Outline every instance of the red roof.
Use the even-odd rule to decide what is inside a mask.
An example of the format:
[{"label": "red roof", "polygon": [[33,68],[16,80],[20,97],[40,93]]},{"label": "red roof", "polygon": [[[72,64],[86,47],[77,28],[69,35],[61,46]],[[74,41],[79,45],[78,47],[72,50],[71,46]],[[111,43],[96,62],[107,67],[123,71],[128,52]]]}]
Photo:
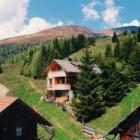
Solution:
[{"label": "red roof", "polygon": [[1,112],[11,105],[13,103],[19,98],[15,97],[5,96],[0,96],[0,112]]}]

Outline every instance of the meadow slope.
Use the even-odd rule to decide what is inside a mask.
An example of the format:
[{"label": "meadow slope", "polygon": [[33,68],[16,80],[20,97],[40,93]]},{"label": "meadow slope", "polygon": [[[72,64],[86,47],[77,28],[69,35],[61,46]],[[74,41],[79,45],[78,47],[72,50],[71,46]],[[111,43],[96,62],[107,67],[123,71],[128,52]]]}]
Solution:
[{"label": "meadow slope", "polygon": [[81,124],[76,121],[75,120],[75,119],[68,115],[68,114],[58,107],[54,105],[41,101],[40,102],[41,95],[44,93],[41,93],[35,90],[29,83],[30,79],[27,78],[20,75],[20,65],[16,65],[18,64],[14,65],[6,65],[3,67],[4,71],[4,74],[1,74],[0,77],[0,82],[6,86],[10,89],[10,91],[9,95],[12,96],[16,96],[20,98],[36,110],[41,114],[54,125],[55,133],[55,135],[54,140],[86,140],[86,138],[82,136],[82,128]]}]

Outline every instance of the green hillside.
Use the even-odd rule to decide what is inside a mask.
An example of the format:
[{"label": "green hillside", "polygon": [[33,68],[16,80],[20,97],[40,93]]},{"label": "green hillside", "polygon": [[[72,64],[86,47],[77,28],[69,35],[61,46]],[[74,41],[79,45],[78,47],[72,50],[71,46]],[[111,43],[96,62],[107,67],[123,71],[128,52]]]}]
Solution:
[{"label": "green hillside", "polygon": [[40,101],[41,95],[44,94],[37,91],[34,89],[33,88],[29,81],[30,79],[20,75],[20,66],[22,65],[16,65],[6,65],[3,67],[4,71],[4,73],[0,75],[0,82],[6,86],[10,89],[10,91],[9,95],[11,96],[15,96],[19,97],[29,105],[31,106],[41,114],[54,125],[55,133],[55,135],[54,140],[85,140],[87,139],[82,136],[82,128],[81,124],[76,121],[75,119],[70,116],[65,112],[61,109],[55,105]]},{"label": "green hillside", "polygon": [[[31,83],[32,79],[28,77],[21,76],[20,74],[20,70],[21,64],[6,64],[2,66],[4,73],[0,75],[0,83],[4,84],[6,86],[10,89],[10,91],[9,95],[11,95],[19,97],[23,100],[28,104],[38,111],[47,119],[54,125],[55,131],[56,136],[55,134],[54,140],[84,140],[88,139],[84,137],[82,135],[82,128],[81,124],[65,112],[63,111],[58,107],[52,104],[49,104],[45,102],[40,101],[41,96],[43,95],[43,91],[45,91],[44,84],[45,84],[45,80],[33,80],[35,81],[35,85],[39,87],[40,88],[39,90],[33,87]],[[138,86],[125,96],[121,102],[115,106],[107,109],[106,113],[104,114],[100,117],[89,122],[89,124],[94,126],[102,130],[108,131],[112,128],[116,126],[116,124],[130,113],[136,106],[140,105],[140,84],[138,84]],[[111,45],[114,49],[115,43],[111,43],[111,38],[102,38],[104,39],[100,39],[96,40],[96,46],[90,46],[89,49],[95,57],[99,54],[105,55],[104,54],[104,52],[107,44],[111,44]],[[78,60],[80,60],[81,57],[83,53],[83,49],[80,49],[80,50],[70,56]],[[126,38],[121,36],[120,39],[122,40]]]},{"label": "green hillside", "polygon": [[[125,117],[137,106],[140,105],[140,84],[138,84],[138,86],[134,89],[117,105],[113,107],[107,109],[106,113],[104,114],[100,117],[96,119],[91,121],[92,122],[88,123],[102,130],[108,131],[112,128],[114,127]],[[96,40],[96,46],[90,46],[89,49],[92,52],[93,56],[99,56],[97,55],[102,54],[103,57],[107,45],[110,44],[114,50],[115,44],[116,43],[112,43],[112,41],[110,37],[106,38],[104,38],[102,39]],[[81,58],[83,54],[83,49],[82,49],[77,52],[71,55],[71,57],[79,61],[80,61]],[[119,40],[122,41],[126,40],[126,36],[121,36],[120,35]],[[119,62],[118,65],[120,65]]]},{"label": "green hillside", "polygon": [[[111,44],[113,46],[115,45],[111,42],[111,38],[109,36],[108,38],[98,39],[96,41],[96,45],[94,46],[90,46],[89,49],[95,57],[96,56],[99,54],[102,54],[103,56],[106,46],[106,45]],[[81,60],[80,59],[83,53],[83,49],[82,49],[78,51],[77,52],[72,54],[71,57],[77,60]]]},{"label": "green hillside", "polygon": [[[112,43],[112,38],[111,37],[107,37],[105,38],[97,39],[95,45],[96,46],[90,46],[89,49],[95,57],[96,56],[97,56],[101,54],[103,57],[104,55],[104,53],[107,45],[110,44],[114,50],[114,48],[116,43]],[[83,53],[83,49],[81,49],[75,53],[72,54],[71,57],[76,60],[79,61],[80,61],[80,59]],[[121,42],[122,40],[122,42],[126,40],[127,36],[124,36],[122,35],[118,37]]]},{"label": "green hillside", "polygon": [[[32,87],[29,83],[30,78],[26,78],[22,76],[20,76],[19,71],[19,66],[21,65],[6,65],[8,66],[4,66],[4,74],[0,75],[0,79],[1,83],[7,86],[11,90],[9,94],[15,96],[19,97],[32,107],[37,110],[54,125],[56,134],[54,140],[65,140],[69,139],[74,140],[81,140],[87,139],[82,136],[82,129],[81,125],[65,112],[64,112],[59,108],[54,105],[43,102],[40,101],[41,93],[38,92],[34,89]],[[106,113],[100,117],[90,122],[90,124],[102,130],[106,130],[107,131],[114,127],[121,120],[133,110],[136,106],[140,105],[140,84],[136,89],[132,90],[132,93],[129,93],[117,106],[107,109]],[[38,85],[44,85],[44,81],[36,81],[37,86]]]},{"label": "green hillside", "polygon": [[[140,105],[140,84],[138,84],[138,86],[129,93],[128,94],[119,104],[113,107],[107,109],[106,113],[104,114],[100,117],[89,122],[89,124],[94,126],[102,130],[108,131],[112,128],[114,127],[124,118],[135,108],[136,108],[136,106]],[[110,44],[114,50],[115,44],[114,42],[113,44],[111,38],[105,38],[103,39],[96,40],[96,46],[90,46],[89,49],[92,52],[93,56],[99,56],[97,55],[102,54],[103,57],[107,45]],[[71,55],[71,57],[79,61],[80,61],[81,57],[83,54],[83,49],[82,49],[77,52]],[[120,35],[119,40],[123,41],[126,40],[126,36],[121,36]],[[119,63],[118,64],[119,66]]]},{"label": "green hillside", "polygon": [[118,105],[111,108],[107,109],[106,113],[100,117],[90,122],[90,124],[96,126],[96,127],[106,131],[108,131],[114,127],[123,119],[135,108],[136,108],[136,106],[140,105],[140,83],[137,88],[132,90],[132,92],[127,95]]}]

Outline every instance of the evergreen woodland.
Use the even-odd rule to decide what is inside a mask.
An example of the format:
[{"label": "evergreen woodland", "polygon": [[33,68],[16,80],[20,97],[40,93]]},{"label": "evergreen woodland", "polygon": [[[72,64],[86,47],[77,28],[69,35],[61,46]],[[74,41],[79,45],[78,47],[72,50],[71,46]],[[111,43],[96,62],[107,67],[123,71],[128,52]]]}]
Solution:
[{"label": "evergreen woodland", "polygon": [[52,60],[57,59],[62,59],[67,57],[78,50],[83,48],[87,45],[86,44],[94,45],[95,43],[95,39],[93,38],[85,38],[84,35],[80,35],[77,37],[73,37],[70,39],[59,39],[61,40],[56,39],[52,41],[51,41],[46,45],[40,45],[35,47],[35,49],[32,49],[28,50],[28,53],[24,60],[23,65],[21,70],[21,74],[25,75],[26,76],[32,77],[36,79],[44,78],[43,77],[43,72],[49,65],[52,61]]},{"label": "evergreen woodland", "polygon": [[[78,120],[83,121],[88,121],[101,115],[105,112],[106,108],[114,106],[120,102],[123,98],[125,96],[130,92],[132,88],[136,86],[136,83],[140,83],[140,46],[138,42],[138,39],[135,38],[135,34],[131,34],[130,32],[125,36],[125,40],[120,41],[117,36],[117,41],[113,41],[115,46],[115,48],[114,49],[111,45],[107,45],[104,54],[105,59],[95,58],[86,48],[80,61],[84,64],[80,67],[81,71],[81,72],[79,76],[77,77],[77,81],[75,85],[75,96],[73,100],[73,105],[75,113],[76,116]],[[94,60],[101,60],[97,62],[100,68],[101,68],[102,72],[101,74],[95,74],[93,70],[94,65],[96,61]]]},{"label": "evergreen woodland", "polygon": [[[43,73],[45,69],[49,66],[53,59],[61,59],[68,58],[72,54],[80,50],[81,49],[86,48],[80,61],[84,64],[80,67],[81,73],[77,78],[74,91],[75,95],[72,105],[76,116],[78,120],[83,121],[81,120],[88,121],[101,115],[106,111],[106,108],[114,106],[120,102],[131,90],[133,88],[140,82],[140,30],[134,34],[127,32],[127,34],[123,35],[123,39],[115,33],[112,38],[113,46],[110,44],[107,45],[105,51],[95,56],[88,50],[89,46],[92,47],[96,47],[94,38],[86,38],[83,34],[76,37],[72,37],[71,39],[57,39],[50,41],[46,43],[33,45],[25,44],[20,46],[20,47],[16,44],[12,44],[14,47],[7,45],[0,47],[0,59],[3,64],[7,58],[12,63],[22,60],[23,64],[22,63],[21,73],[22,75],[32,77],[36,79],[40,79],[43,78]],[[94,64],[98,64],[103,73],[97,75],[93,70]],[[0,65],[0,73],[2,72],[1,63]]]}]

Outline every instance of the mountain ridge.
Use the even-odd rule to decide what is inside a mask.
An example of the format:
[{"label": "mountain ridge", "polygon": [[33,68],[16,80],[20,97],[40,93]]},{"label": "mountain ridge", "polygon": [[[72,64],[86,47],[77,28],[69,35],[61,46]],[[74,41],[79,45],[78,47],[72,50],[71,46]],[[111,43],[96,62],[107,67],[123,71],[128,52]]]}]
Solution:
[{"label": "mountain ridge", "polygon": [[56,38],[71,38],[73,36],[78,36],[80,34],[84,34],[86,36],[96,36],[96,34],[91,30],[85,27],[82,27],[74,25],[69,25],[71,26],[60,26],[49,29],[46,29],[42,31],[32,34],[19,36],[9,38],[1,40],[0,41],[1,46],[3,44],[17,43],[19,44],[26,43],[34,43],[43,42],[55,39]]},{"label": "mountain ridge", "polygon": [[18,43],[16,44],[30,43],[32,44],[37,43],[46,42],[50,40],[52,40],[56,38],[71,38],[73,36],[78,36],[79,34],[83,34],[88,37],[92,37],[107,36],[112,36],[114,32],[121,33],[127,30],[134,31],[138,31],[139,27],[135,26],[130,26],[115,28],[109,29],[97,30],[93,30],[88,28],[75,25],[67,25],[65,26],[60,26],[48,29],[43,30],[39,32],[32,34],[25,35],[19,36],[8,38],[1,40],[0,41],[0,45],[7,44]]}]

